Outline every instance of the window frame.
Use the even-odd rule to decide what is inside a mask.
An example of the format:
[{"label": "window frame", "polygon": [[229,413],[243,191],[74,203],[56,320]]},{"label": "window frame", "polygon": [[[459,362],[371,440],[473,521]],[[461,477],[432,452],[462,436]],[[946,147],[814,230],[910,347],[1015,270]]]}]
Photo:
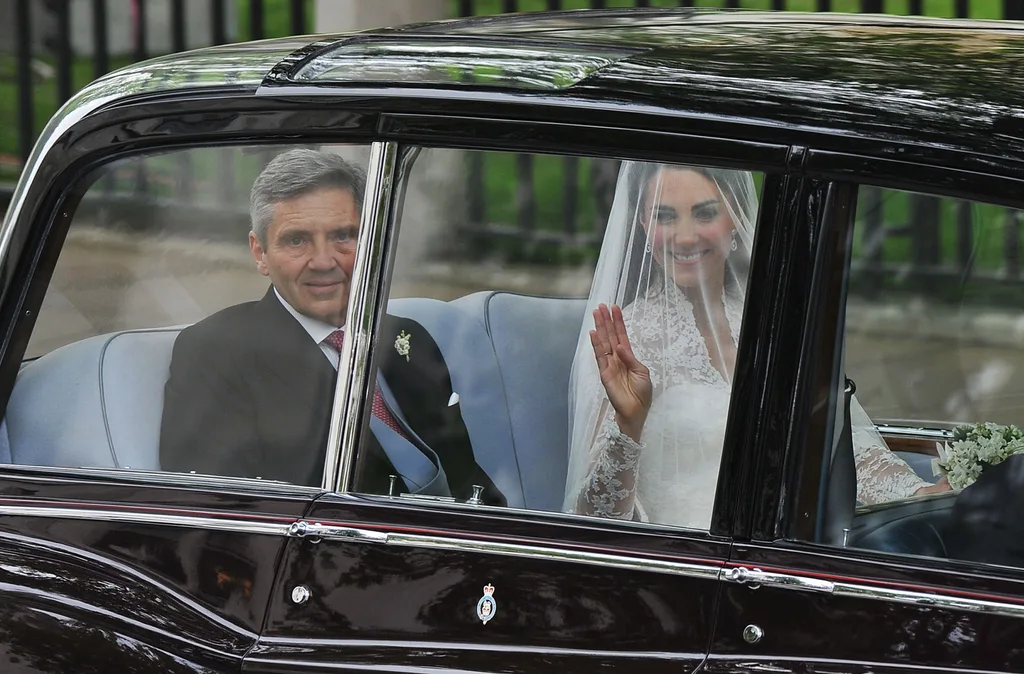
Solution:
[{"label": "window frame", "polygon": [[[40,310],[77,207],[93,182],[84,180],[114,162],[161,153],[223,147],[289,147],[299,144],[368,144],[375,132],[376,113],[353,106],[314,111],[314,130],[309,131],[289,118],[295,111],[282,101],[266,101],[229,89],[218,91],[195,91],[171,93],[120,104],[85,117],[66,132],[74,141],[53,145],[41,160],[15,216],[5,221],[2,236],[4,257],[0,269],[0,409],[5,410]],[[0,464],[0,480],[23,475],[56,476],[81,480],[110,479],[126,484],[197,489],[209,492],[234,491],[310,499],[326,491],[324,486],[301,485],[250,478],[122,469]],[[213,119],[208,113],[211,100],[226,113]],[[176,127],[178,134],[170,139],[161,125]],[[328,132],[335,127],[344,129],[341,134]]]},{"label": "window frame", "polygon": [[[465,101],[462,115],[451,102],[439,100],[432,104],[445,110],[443,114],[410,113],[423,108],[422,101],[413,102],[377,91],[370,98],[354,92],[317,93],[312,109],[308,92],[287,92],[263,97],[226,89],[167,93],[119,102],[75,122],[67,133],[69,141],[52,147],[42,158],[18,212],[4,232],[5,254],[0,271],[0,320],[4,332],[0,344],[0,403],[4,409],[52,269],[45,255],[58,256],[77,195],[74,189],[84,175],[107,163],[154,151],[159,152],[230,145],[292,145],[296,143],[385,143],[399,141],[406,146],[532,152],[658,161],[678,161],[758,171],[780,180],[797,169],[789,143],[761,140],[740,122],[709,123],[700,116],[674,115],[672,128],[692,124],[692,133],[669,132],[665,117],[646,111],[602,108],[600,124],[568,123],[565,107],[552,108],[543,101],[508,108],[505,119],[479,116],[487,101]],[[319,488],[269,483],[255,480],[115,470],[37,467],[0,466],[0,476],[28,471],[73,476],[99,474],[132,483],[188,485],[202,490],[234,489],[299,492],[312,495],[329,491],[342,494],[338,480]],[[375,325],[365,312],[353,324],[361,324],[361,339],[347,342],[359,345],[348,364],[365,362],[370,353],[359,354]],[[739,511],[727,515],[718,528],[723,535],[747,526]],[[354,437],[334,419],[330,430],[344,439]],[[343,402],[336,396],[334,405],[351,405],[359,393],[352,388]],[[379,223],[366,236],[388,237],[388,228]],[[383,290],[379,282],[368,284],[379,303]],[[341,470],[341,449],[327,451]],[[761,213],[775,212],[762,194]],[[212,100],[222,112],[212,117],[209,111]],[[538,121],[536,117],[551,113],[554,121]],[[595,129],[608,132],[595,141]],[[760,236],[766,248],[772,237]]]},{"label": "window frame", "polygon": [[[815,409],[811,404],[813,391],[832,385],[831,372],[839,366],[836,349],[825,350],[821,345],[835,345],[846,316],[834,310],[809,318],[803,337],[809,342],[817,340],[819,347],[802,360],[801,401],[796,408],[805,416],[798,429],[804,440],[792,444],[787,455],[786,498],[773,521],[774,527],[755,538],[765,544],[786,549],[814,551],[827,554],[832,550],[852,559],[902,565],[948,573],[952,585],[973,576],[1014,581],[1024,580],[1024,567],[1009,567],[956,559],[905,555],[863,548],[841,547],[815,542],[814,530],[821,517],[819,505],[825,448],[815,451],[814,436],[835,422],[831,417],[836,408],[833,404]],[[845,307],[857,212],[857,198],[861,187],[874,187],[1024,210],[1024,180],[1011,176],[996,176],[929,164],[881,159],[814,150],[808,156],[808,174],[828,179],[836,188],[846,190],[847,198],[833,203],[823,216],[823,236],[832,243],[821,251],[815,266],[816,300],[820,306]]]},{"label": "window frame", "polygon": [[[363,381],[372,381],[375,365],[376,332],[387,306],[398,243],[400,214],[404,204],[397,202],[408,175],[407,154],[425,148],[477,150],[697,164],[762,172],[764,177],[759,214],[758,233],[751,258],[772,253],[772,260],[752,264],[750,286],[765,287],[765,296],[774,295],[773,284],[756,284],[755,273],[771,277],[770,270],[780,252],[773,247],[780,214],[793,205],[785,185],[794,168],[790,147],[728,138],[627,129],[617,130],[616,142],[593,143],[592,128],[554,123],[544,136],[525,146],[515,146],[524,130],[537,124],[515,119],[480,119],[484,134],[450,116],[412,115],[384,115],[380,126],[388,129],[391,118],[416,117],[416,134],[403,132],[396,164],[402,171],[390,182],[389,213],[384,232],[366,233],[366,237],[383,237],[387,241],[385,262],[374,271],[377,279],[361,279],[376,287],[373,312],[368,303],[361,315],[349,314],[349,325],[359,326],[351,361],[358,368],[372,367]],[[744,536],[749,526],[750,502],[761,497],[750,493],[751,462],[758,460],[750,454],[781,449],[752,441],[755,429],[740,426],[735,409],[759,409],[754,391],[734,385],[711,530],[692,530],[663,524],[597,520],[588,516],[513,508],[418,500],[416,506],[434,511],[503,513],[582,523],[595,522],[640,531],[661,531],[689,536]],[[342,437],[354,441],[339,453],[338,481],[333,492],[379,503],[395,503],[389,496],[357,493],[351,490],[361,437],[367,428],[369,415],[368,390],[363,390],[361,402],[354,401],[355,389],[348,391],[348,410],[356,413],[344,415]],[[736,362],[753,361],[752,354],[759,350],[757,333],[742,327]],[[776,161],[751,162],[748,158],[766,150],[774,154]],[[456,138],[437,139],[441,133],[457,132]],[[750,380],[758,380],[757,369],[747,368]],[[356,270],[371,263],[357,256]],[[674,149],[692,143],[698,151]],[[567,144],[578,138],[572,152],[565,152]],[[749,301],[744,313],[744,327],[748,324]],[[728,479],[733,470],[742,482]],[[563,128],[572,128],[564,135],[557,131]],[[743,449],[757,446],[754,452]]]}]

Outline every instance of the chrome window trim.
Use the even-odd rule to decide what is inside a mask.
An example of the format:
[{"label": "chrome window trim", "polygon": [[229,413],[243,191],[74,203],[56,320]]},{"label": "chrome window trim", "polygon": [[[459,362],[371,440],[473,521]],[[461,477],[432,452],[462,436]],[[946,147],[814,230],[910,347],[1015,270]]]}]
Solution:
[{"label": "chrome window trim", "polygon": [[334,396],[322,484],[322,489],[344,492],[349,490],[354,472],[357,439],[364,411],[364,397],[372,352],[373,329],[381,297],[378,291],[385,267],[384,256],[388,221],[397,165],[398,146],[397,142],[373,142],[370,148],[366,187],[346,318],[346,334],[339,360],[339,375]]},{"label": "chrome window trim", "polygon": [[881,434],[893,437],[898,437],[912,439],[929,440],[939,442],[946,442],[952,440],[953,436],[953,430],[937,428],[915,427],[885,423],[876,423],[875,426],[877,431]]},{"label": "chrome window trim", "polygon": [[49,466],[26,464],[0,463],[0,475],[8,479],[16,479],[21,476],[30,479],[42,478],[47,479],[62,478],[66,479],[101,478],[152,486],[186,487],[191,489],[256,491],[261,495],[291,495],[301,498],[312,498],[324,492],[320,487],[301,485],[267,479],[190,473],[169,472],[124,468]]},{"label": "chrome window trim", "polygon": [[69,519],[194,528],[217,531],[278,536],[287,537],[292,524],[288,522],[277,523],[256,521],[249,519],[233,519],[194,515],[146,512],[134,510],[118,510],[106,508],[87,508],[0,504],[0,516],[17,517],[43,517],[57,519]]},{"label": "chrome window trim", "polygon": [[[45,127],[25,164],[0,229],[0,259],[6,262],[15,226],[27,201],[28,187],[38,172],[44,159],[66,132],[96,110],[122,97],[124,93],[116,88],[119,81],[109,79],[88,87],[63,105]],[[92,96],[85,96],[86,91],[92,92]]]}]

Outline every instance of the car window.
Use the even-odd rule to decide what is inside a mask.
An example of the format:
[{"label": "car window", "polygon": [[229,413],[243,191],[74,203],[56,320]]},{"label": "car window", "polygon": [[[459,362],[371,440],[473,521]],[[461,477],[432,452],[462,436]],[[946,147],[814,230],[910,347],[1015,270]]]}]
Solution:
[{"label": "car window", "polygon": [[357,492],[562,512],[708,529],[713,505],[762,176],[746,171],[585,158],[433,149],[421,151],[408,173],[400,202],[390,288],[375,350],[376,378],[358,453],[354,484]]},{"label": "car window", "polygon": [[[843,351],[839,360],[833,441],[824,454],[829,480],[823,483],[822,535],[825,540],[856,547],[899,553],[1024,566],[1024,550],[1010,533],[1021,505],[1020,452],[1024,452],[1024,388],[1020,385],[1024,354],[1020,267],[1020,211],[992,204],[863,186],[858,196],[848,274]],[[842,540],[826,530],[838,517],[844,531]]]},{"label": "car window", "polygon": [[132,157],[99,168],[78,189],[82,195],[61,248],[4,417],[1,462],[24,465],[155,470],[274,480],[304,485],[320,486],[338,354],[320,343],[325,326],[342,325],[364,189],[367,148],[353,146],[324,148],[276,147],[201,148]]}]

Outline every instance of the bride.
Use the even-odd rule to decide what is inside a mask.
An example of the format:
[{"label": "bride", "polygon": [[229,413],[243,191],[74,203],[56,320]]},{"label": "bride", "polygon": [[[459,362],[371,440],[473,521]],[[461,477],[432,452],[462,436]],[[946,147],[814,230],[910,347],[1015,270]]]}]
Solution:
[{"label": "bride", "polygon": [[[593,310],[594,330],[582,330],[573,364],[570,398],[571,445],[565,502],[566,511],[706,529],[710,523],[720,461],[757,210],[755,187],[749,172],[682,166],[625,162],[622,167],[588,303]],[[852,407],[859,501],[871,504],[949,488],[947,484],[929,485],[887,447],[855,398]]]}]

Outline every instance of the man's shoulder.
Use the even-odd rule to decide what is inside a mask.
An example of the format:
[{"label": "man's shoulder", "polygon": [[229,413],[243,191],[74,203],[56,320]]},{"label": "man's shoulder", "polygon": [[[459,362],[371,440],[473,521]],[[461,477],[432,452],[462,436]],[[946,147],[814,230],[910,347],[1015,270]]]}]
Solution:
[{"label": "man's shoulder", "polygon": [[219,344],[227,345],[246,338],[254,339],[259,337],[259,333],[255,332],[260,318],[260,301],[251,301],[227,307],[183,329],[176,340],[176,344],[196,345],[206,347],[213,347]]}]

